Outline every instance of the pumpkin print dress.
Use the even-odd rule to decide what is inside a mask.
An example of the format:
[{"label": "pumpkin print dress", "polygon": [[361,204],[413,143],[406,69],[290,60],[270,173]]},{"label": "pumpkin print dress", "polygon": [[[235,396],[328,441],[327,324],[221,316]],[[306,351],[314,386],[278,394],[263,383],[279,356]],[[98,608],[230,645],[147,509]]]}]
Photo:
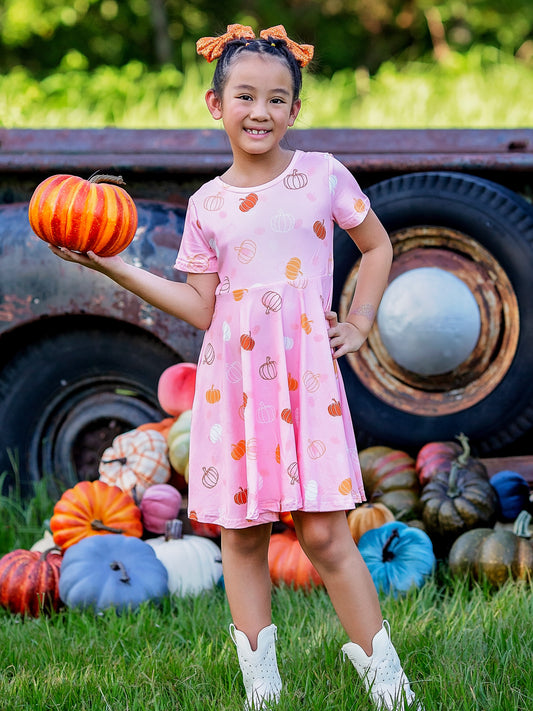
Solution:
[{"label": "pumpkin print dress", "polygon": [[346,229],[357,226],[366,216],[370,203],[349,171],[329,154],[296,151],[287,169],[272,181],[252,188],[233,187],[217,177],[201,187],[190,199],[183,236],[175,267],[188,273],[218,272],[219,280],[212,323],[206,332],[199,357],[191,432],[189,471],[189,517],[233,529],[278,520],[280,512],[296,510],[315,511],[347,510],[365,499],[352,423],[340,372],[332,354],[327,333],[329,326],[324,314],[331,306],[333,283],[333,222]]}]

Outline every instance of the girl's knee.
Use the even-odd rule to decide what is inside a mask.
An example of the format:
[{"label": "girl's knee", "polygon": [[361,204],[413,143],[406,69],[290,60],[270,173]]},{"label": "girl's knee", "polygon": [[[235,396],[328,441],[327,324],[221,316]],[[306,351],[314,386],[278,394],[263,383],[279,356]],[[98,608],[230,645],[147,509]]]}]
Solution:
[{"label": "girl's knee", "polygon": [[335,547],[337,524],[331,517],[326,514],[316,514],[300,512],[295,512],[294,516],[295,520],[295,526],[300,543],[306,552],[315,556],[321,557],[331,555]]}]

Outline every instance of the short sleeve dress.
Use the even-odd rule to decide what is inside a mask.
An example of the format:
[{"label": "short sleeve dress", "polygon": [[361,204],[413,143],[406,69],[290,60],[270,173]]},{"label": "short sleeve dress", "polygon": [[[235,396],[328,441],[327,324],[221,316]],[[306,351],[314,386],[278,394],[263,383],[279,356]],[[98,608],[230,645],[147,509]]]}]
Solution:
[{"label": "short sleeve dress", "polygon": [[183,236],[175,267],[188,273],[217,272],[219,277],[212,323],[206,331],[199,358],[192,420],[189,467],[189,517],[228,528],[240,528],[278,520],[280,512],[296,510],[315,511],[347,510],[365,499],[352,422],[341,376],[329,344],[325,312],[331,308],[333,281],[333,222],[346,229],[357,226],[366,216],[370,203],[349,171],[329,154],[296,151],[287,169],[272,181],[252,188],[233,187],[216,178],[203,185],[190,199]]}]

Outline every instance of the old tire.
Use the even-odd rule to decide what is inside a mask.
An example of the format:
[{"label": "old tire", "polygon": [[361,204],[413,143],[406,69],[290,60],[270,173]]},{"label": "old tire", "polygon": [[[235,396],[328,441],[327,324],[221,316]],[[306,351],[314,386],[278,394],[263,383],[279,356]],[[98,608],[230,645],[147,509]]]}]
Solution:
[{"label": "old tire", "polygon": [[[358,352],[342,359],[341,366],[360,446],[378,443],[414,450],[430,441],[452,439],[461,432],[468,434],[475,452],[485,454],[501,450],[533,427],[533,300],[531,296],[531,276],[533,268],[533,210],[528,203],[512,191],[485,179],[456,173],[430,172],[400,176],[374,185],[367,191],[375,211],[391,236],[396,251],[390,280],[412,268],[423,266],[437,266],[455,274],[471,287],[480,308],[482,331],[474,355],[455,371],[436,377],[415,375],[394,363],[383,347],[376,323],[367,344]],[[344,317],[352,298],[360,254],[347,234],[338,229],[335,247],[334,307]]]},{"label": "old tire", "polygon": [[156,421],[164,418],[157,401],[157,382],[163,370],[176,362],[177,358],[167,347],[150,337],[129,331],[100,328],[62,332],[28,345],[2,372],[0,383],[0,422],[4,423],[0,436],[0,472],[8,472],[3,488],[6,492],[15,482],[14,472],[18,473],[24,494],[32,493],[32,483],[45,476],[56,483],[59,490],[74,485],[78,480],[98,478],[97,468],[101,453],[116,435],[148,421]]}]

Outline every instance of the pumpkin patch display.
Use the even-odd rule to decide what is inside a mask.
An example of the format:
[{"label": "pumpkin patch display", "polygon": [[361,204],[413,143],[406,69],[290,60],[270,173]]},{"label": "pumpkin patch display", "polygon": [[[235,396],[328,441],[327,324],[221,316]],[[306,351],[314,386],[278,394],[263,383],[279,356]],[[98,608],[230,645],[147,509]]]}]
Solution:
[{"label": "pumpkin patch display", "polygon": [[363,534],[370,530],[377,528],[396,519],[391,510],[383,504],[370,502],[358,506],[349,512],[347,518],[349,528],[355,543],[358,543]]},{"label": "pumpkin patch display", "polygon": [[533,547],[529,530],[531,515],[526,511],[522,511],[517,518],[512,531],[505,529],[478,528],[465,532],[454,541],[449,554],[449,565],[451,573],[458,577],[470,577],[478,581],[485,579],[495,587],[499,587],[508,580],[529,580],[533,578]]},{"label": "pumpkin patch display", "polygon": [[171,595],[184,596],[190,594],[198,594],[215,586],[222,577],[222,568],[221,549],[211,540],[206,537],[182,535],[182,522],[176,519],[167,522],[165,535],[147,540],[147,544],[152,547],[156,555],[168,572],[168,585]]},{"label": "pumpkin patch display", "polygon": [[131,197],[121,186],[125,184],[121,177],[96,174],[86,180],[76,176],[61,174],[49,177],[39,184],[32,195],[29,206],[29,220],[32,229],[39,238],[53,245],[84,253],[91,251],[100,256],[107,257],[116,255],[123,251],[132,241],[136,232],[138,219],[135,205]]},{"label": "pumpkin patch display", "polygon": [[143,526],[148,532],[160,534],[164,533],[166,524],[168,520],[177,518],[182,504],[182,497],[179,491],[175,488],[167,484],[157,484],[148,488],[145,492],[139,505],[141,512]]},{"label": "pumpkin patch display", "polygon": [[80,482],[72,488],[65,491],[55,505],[50,525],[55,544],[64,550],[84,538],[109,534],[122,534],[126,536],[140,537],[143,532],[140,510],[131,497],[116,486],[109,485],[101,480]]},{"label": "pumpkin patch display", "polygon": [[170,415],[177,417],[183,412],[192,408],[195,389],[197,365],[193,363],[180,362],[164,370],[159,379],[157,392],[159,404],[164,411]]},{"label": "pumpkin patch display", "polygon": [[502,470],[493,475],[490,479],[490,483],[494,488],[498,497],[499,505],[499,518],[503,521],[514,521],[521,511],[527,508],[529,501],[529,486],[527,481],[517,472],[506,470]]},{"label": "pumpkin patch display", "polygon": [[436,561],[431,540],[425,532],[398,521],[394,521],[368,531],[362,535],[358,545],[359,550],[369,570],[377,590],[387,594],[392,593],[395,597],[413,588],[420,588],[432,574],[435,568]]},{"label": "pumpkin patch display", "polygon": [[463,451],[452,462],[450,471],[437,471],[424,487],[421,496],[423,522],[429,535],[438,538],[445,547],[451,544],[460,535],[468,530],[489,525],[495,520],[498,507],[498,498],[495,490],[489,481],[485,468],[480,469],[481,462],[477,461],[475,467],[471,467],[470,451],[466,441],[463,441]]},{"label": "pumpkin patch display", "polygon": [[170,479],[170,466],[168,452],[167,440],[162,433],[154,430],[141,430],[135,429],[115,437],[111,446],[104,450],[99,465],[100,480],[108,484],[117,486],[125,492],[131,494],[135,491],[137,497],[141,498],[148,487],[154,484],[165,483]]},{"label": "pumpkin patch display", "polygon": [[414,517],[419,509],[420,503],[418,478],[416,474],[415,461],[410,455],[405,452],[388,447],[380,446],[374,446],[361,451],[359,456],[365,491],[368,499],[375,503],[381,503],[388,507],[397,518],[400,514],[405,518]]},{"label": "pumpkin patch display", "polygon": [[313,586],[319,586],[323,584],[321,577],[301,547],[294,530],[288,529],[286,531],[271,535],[268,553],[268,562],[271,580],[274,585],[284,584],[299,589],[309,589]]},{"label": "pumpkin patch display", "polygon": [[58,610],[60,606],[59,585],[59,579],[62,556],[58,551],[49,549],[43,552],[18,549],[3,556],[0,560],[0,605],[14,613],[33,617],[37,617],[43,612]]},{"label": "pumpkin patch display", "polygon": [[149,545],[140,539],[121,535],[85,538],[69,548],[64,556],[59,583],[59,592],[61,599],[70,608],[93,609],[97,611],[113,608],[119,612],[128,609],[135,610],[142,602],[150,600],[157,601],[168,595],[168,573]]}]

